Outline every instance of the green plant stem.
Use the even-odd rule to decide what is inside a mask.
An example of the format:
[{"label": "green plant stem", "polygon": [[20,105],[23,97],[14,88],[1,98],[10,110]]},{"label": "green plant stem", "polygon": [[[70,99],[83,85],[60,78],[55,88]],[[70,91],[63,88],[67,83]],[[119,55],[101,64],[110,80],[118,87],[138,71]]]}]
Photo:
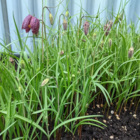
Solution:
[{"label": "green plant stem", "polygon": [[107,114],[106,116],[108,119],[108,115],[110,107],[108,106]]},{"label": "green plant stem", "polygon": [[137,103],[136,109],[135,110],[135,114],[136,114],[138,107],[140,100],[140,98]]},{"label": "green plant stem", "polygon": [[120,117],[120,116],[122,109],[124,102],[124,100],[121,105],[121,108],[120,108],[118,116]]},{"label": "green plant stem", "polygon": [[129,109],[130,110],[131,109],[134,98],[134,96],[131,101],[131,103]]},{"label": "green plant stem", "polygon": [[60,44],[59,46],[60,38],[60,28],[61,30],[60,21],[60,16],[61,18],[62,14],[65,19],[65,15],[63,14],[62,13],[59,17],[59,21],[58,30],[58,36],[57,45],[59,50],[60,48]]},{"label": "green plant stem", "polygon": [[42,10],[42,64],[44,61],[44,55],[43,42],[43,30],[44,18],[44,13],[43,15],[44,11],[44,7]]},{"label": "green plant stem", "polygon": [[[46,86],[45,89],[45,97],[44,98],[45,102],[44,100],[45,106],[44,108],[47,109],[48,105],[48,100],[47,102],[48,98],[47,100],[48,96],[48,92],[47,94],[48,91]],[[48,136],[49,134],[48,121],[49,116],[48,115],[48,111],[46,110],[45,117],[46,125],[46,129]]]},{"label": "green plant stem", "polygon": [[[46,30],[44,20],[44,11],[45,7],[50,13],[50,9],[49,11],[48,7],[44,6],[42,9],[42,64],[44,61],[44,55],[43,42],[43,27],[44,27],[45,37],[46,40]],[[47,49],[47,70],[48,68],[48,59],[49,61],[48,54],[48,46]],[[47,74],[48,76],[48,71]],[[44,26],[43,26],[43,25],[44,25]]]}]

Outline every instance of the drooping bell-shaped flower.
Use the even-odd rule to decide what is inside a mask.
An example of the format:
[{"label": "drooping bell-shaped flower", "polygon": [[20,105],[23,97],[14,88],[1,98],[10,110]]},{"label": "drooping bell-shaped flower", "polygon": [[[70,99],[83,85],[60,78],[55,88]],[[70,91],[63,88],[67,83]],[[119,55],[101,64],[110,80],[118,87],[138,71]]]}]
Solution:
[{"label": "drooping bell-shaped flower", "polygon": [[88,34],[89,26],[89,22],[87,21],[86,20],[83,26],[83,29],[86,36]]},{"label": "drooping bell-shaped flower", "polygon": [[64,51],[62,50],[60,53],[60,55],[64,55]]},{"label": "drooping bell-shaped flower", "polygon": [[109,33],[110,29],[110,24],[108,23],[104,25],[104,31],[106,31],[105,33],[106,37]]},{"label": "drooping bell-shaped flower", "polygon": [[111,20],[109,21],[110,27],[111,28],[113,24],[113,20]]},{"label": "drooping bell-shaped flower", "polygon": [[113,21],[111,19],[109,22],[104,25],[104,29],[106,37],[108,35],[111,28],[113,24]]},{"label": "drooping bell-shaped flower", "polygon": [[50,24],[53,25],[53,17],[51,13],[49,13],[49,16]]},{"label": "drooping bell-shaped flower", "polygon": [[67,28],[67,20],[65,18],[63,21],[63,27],[65,31]]},{"label": "drooping bell-shaped flower", "polygon": [[134,52],[134,48],[132,47],[131,46],[128,52],[128,57],[131,58]]},{"label": "drooping bell-shaped flower", "polygon": [[26,31],[26,33],[30,31],[31,27],[30,26],[30,22],[32,18],[32,17],[33,16],[30,15],[26,16],[22,24],[22,29],[25,29]]},{"label": "drooping bell-shaped flower", "polygon": [[11,56],[9,59],[10,63],[12,63],[13,65],[14,61],[14,60]]},{"label": "drooping bell-shaped flower", "polygon": [[113,21],[111,19],[108,24],[107,22],[104,26],[104,31],[106,31],[105,33],[106,37],[108,35],[111,28],[113,24]]},{"label": "drooping bell-shaped flower", "polygon": [[31,21],[30,22],[30,26],[32,30],[32,33],[37,35],[39,30],[40,24],[39,18],[38,20],[36,17],[32,17]]},{"label": "drooping bell-shaped flower", "polygon": [[44,80],[43,81],[41,84],[41,86],[45,86],[49,81],[51,79],[47,78]]}]

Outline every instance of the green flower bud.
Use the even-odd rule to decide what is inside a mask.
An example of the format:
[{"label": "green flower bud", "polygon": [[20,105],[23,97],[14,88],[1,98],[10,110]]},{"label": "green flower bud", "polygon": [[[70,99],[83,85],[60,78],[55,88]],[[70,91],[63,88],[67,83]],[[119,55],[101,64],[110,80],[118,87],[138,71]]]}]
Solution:
[{"label": "green flower bud", "polygon": [[80,74],[81,72],[80,68],[77,73]]},{"label": "green flower bud", "polygon": [[69,11],[67,10],[65,14],[66,17],[70,16],[69,15]]},{"label": "green flower bud", "polygon": [[20,65],[22,66],[20,67],[24,69],[25,68],[25,64],[24,60],[21,60]]},{"label": "green flower bud", "polygon": [[87,102],[86,107],[87,109],[89,105],[89,104]]},{"label": "green flower bud", "polygon": [[111,47],[112,45],[112,39],[109,39],[108,42],[108,46]]},{"label": "green flower bud", "polygon": [[40,68],[37,68],[36,70],[37,74],[40,70]]},{"label": "green flower bud", "polygon": [[115,20],[114,23],[115,24],[119,23],[119,15],[118,15]]},{"label": "green flower bud", "polygon": [[49,13],[49,16],[50,24],[53,25],[53,17],[51,13]]},{"label": "green flower bud", "polygon": [[99,17],[98,13],[95,18],[98,18]]},{"label": "green flower bud", "polygon": [[73,79],[75,76],[73,73],[72,75]]},{"label": "green flower bud", "polygon": [[118,16],[118,18],[121,22],[123,18],[123,12],[122,14]]},{"label": "green flower bud", "polygon": [[93,39],[95,40],[97,35],[95,32],[93,35]]},{"label": "green flower bud", "polygon": [[19,93],[21,94],[22,93],[22,89],[20,85],[18,88]]},{"label": "green flower bud", "polygon": [[45,78],[47,79],[43,80],[42,84],[41,85],[41,86],[45,86],[49,81],[49,78]]},{"label": "green flower bud", "polygon": [[123,18],[123,13],[118,15],[117,16],[114,22],[114,24],[115,24],[119,23],[119,19],[121,22]]},{"label": "green flower bud", "polygon": [[104,41],[102,40],[99,46],[99,49],[102,50],[104,45]]},{"label": "green flower bud", "polygon": [[101,47],[105,46],[104,45],[104,41],[102,39],[101,43]]}]

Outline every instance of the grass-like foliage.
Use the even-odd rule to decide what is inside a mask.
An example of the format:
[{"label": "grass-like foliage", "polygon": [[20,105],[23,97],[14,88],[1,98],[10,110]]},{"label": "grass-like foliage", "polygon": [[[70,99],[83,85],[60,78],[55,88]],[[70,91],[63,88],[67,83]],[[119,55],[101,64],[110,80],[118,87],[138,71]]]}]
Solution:
[{"label": "grass-like foliage", "polygon": [[[21,50],[19,59],[14,56],[14,52],[8,49],[9,43],[8,45],[0,44],[4,49],[1,55],[0,68],[0,135],[2,135],[3,139],[42,139],[42,135],[46,135],[49,140],[52,137],[60,139],[62,130],[70,133],[74,135],[76,131],[81,137],[82,126],[86,124],[92,125],[103,128],[105,125],[94,118],[102,115],[87,115],[87,110],[90,105],[94,108],[97,102],[103,108],[104,114],[108,114],[110,104],[116,104],[114,112],[120,114],[122,109],[126,108],[129,98],[135,103],[135,108],[137,109],[140,99],[139,100],[140,82],[140,38],[139,33],[136,33],[136,26],[132,23],[128,26],[124,12],[124,8],[118,12],[116,16],[112,13],[112,20],[105,23],[101,22],[99,11],[95,16],[86,15],[82,16],[82,9],[77,20],[78,21],[76,25],[71,24],[71,20],[75,17],[69,15],[68,11],[66,11],[66,15],[62,14],[59,16],[58,29],[48,28],[43,19],[39,22],[42,23],[42,29],[40,29],[38,36],[32,35],[34,52],[32,52],[26,42],[29,37],[28,34],[25,38],[21,38],[20,33],[17,27],[16,22],[13,15],[18,42],[12,42]],[[53,25],[53,18],[51,12],[49,16],[51,24]],[[60,21],[62,17],[65,18],[62,24]],[[47,27],[49,31],[47,35],[45,31]],[[25,50],[28,50],[28,55]]]}]

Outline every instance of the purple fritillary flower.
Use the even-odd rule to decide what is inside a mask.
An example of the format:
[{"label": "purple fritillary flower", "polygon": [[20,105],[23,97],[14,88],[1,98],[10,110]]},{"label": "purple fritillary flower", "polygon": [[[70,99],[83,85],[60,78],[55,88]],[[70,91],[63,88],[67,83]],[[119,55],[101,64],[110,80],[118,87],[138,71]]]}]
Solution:
[{"label": "purple fritillary flower", "polygon": [[84,32],[86,36],[88,34],[89,26],[89,22],[87,21],[86,20],[83,26]]},{"label": "purple fritillary flower", "polygon": [[27,34],[29,32],[31,27],[30,26],[30,22],[32,18],[32,17],[33,16],[29,15],[27,16],[26,16],[22,24],[22,29],[25,29],[26,31]]},{"label": "purple fritillary flower", "polygon": [[113,24],[113,21],[111,19],[108,24],[107,22],[104,26],[104,31],[106,31],[105,35],[107,36],[108,35],[111,28]]},{"label": "purple fritillary flower", "polygon": [[106,31],[105,33],[106,37],[109,33],[110,29],[110,23],[109,25],[108,23],[104,25],[104,31]]},{"label": "purple fritillary flower", "polygon": [[67,20],[65,18],[63,21],[63,27],[65,31],[67,28]]},{"label": "purple fritillary flower", "polygon": [[39,18],[38,20],[36,17],[32,17],[31,22],[30,20],[30,24],[32,31],[32,33],[37,35],[39,30],[40,24]]},{"label": "purple fritillary flower", "polygon": [[109,21],[110,27],[111,28],[113,24],[113,21],[111,20]]}]

